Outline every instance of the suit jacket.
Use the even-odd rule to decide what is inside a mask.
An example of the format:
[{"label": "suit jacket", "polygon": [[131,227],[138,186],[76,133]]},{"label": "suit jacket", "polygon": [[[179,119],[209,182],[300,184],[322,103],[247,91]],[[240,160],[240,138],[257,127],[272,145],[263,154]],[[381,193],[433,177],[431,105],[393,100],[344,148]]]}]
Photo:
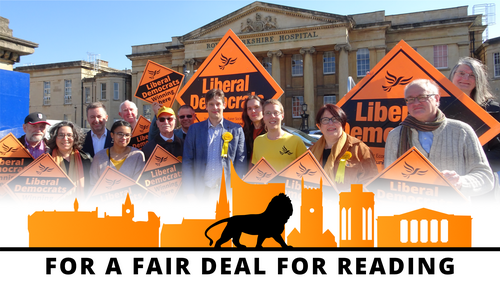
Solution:
[{"label": "suit jacket", "polygon": [[[86,135],[82,150],[85,152],[89,153],[91,157],[94,157],[95,154],[93,144],[92,137],[91,135],[92,131],[89,131]],[[106,131],[106,138],[104,148],[108,148],[112,146],[112,140],[110,134],[110,132],[107,128]]]},{"label": "suit jacket", "polygon": [[[201,199],[205,190],[205,172],[207,163],[208,147],[208,125],[209,119],[190,126],[184,142],[184,148],[182,165],[183,175],[183,194],[192,194]],[[244,135],[242,127],[238,124],[223,119],[223,132],[230,132],[233,137],[228,146],[228,158],[222,158],[222,165],[224,169],[226,177],[229,176],[230,166],[230,161],[232,161],[237,172],[241,176],[244,174],[247,167],[246,150]],[[221,150],[223,143],[221,141]]]},{"label": "suit jacket", "polygon": [[149,140],[146,144],[142,149],[143,154],[144,153],[146,163],[148,161],[157,145],[159,145],[165,149],[173,155],[173,156],[182,158],[183,152],[183,143],[184,143],[183,139],[178,137],[174,135],[174,141],[170,143],[166,142],[161,136],[159,133],[154,139]]},{"label": "suit jacket", "polygon": [[[156,139],[154,138],[160,134],[160,133],[159,129],[156,123],[158,117],[154,116],[150,126],[149,128],[148,137],[149,140]],[[183,128],[179,128],[174,130],[174,135],[184,140],[184,135],[182,129]]]}]

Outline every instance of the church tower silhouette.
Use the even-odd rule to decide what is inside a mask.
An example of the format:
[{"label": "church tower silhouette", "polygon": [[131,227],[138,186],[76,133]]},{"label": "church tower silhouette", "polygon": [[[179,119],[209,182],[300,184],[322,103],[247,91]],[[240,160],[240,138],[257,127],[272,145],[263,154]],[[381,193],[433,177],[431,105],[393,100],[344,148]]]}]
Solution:
[{"label": "church tower silhouette", "polygon": [[363,192],[363,184],[351,184],[351,192],[341,192],[339,195],[340,198],[339,203],[340,208],[339,212],[340,232],[339,247],[374,247],[374,193],[370,192]]}]

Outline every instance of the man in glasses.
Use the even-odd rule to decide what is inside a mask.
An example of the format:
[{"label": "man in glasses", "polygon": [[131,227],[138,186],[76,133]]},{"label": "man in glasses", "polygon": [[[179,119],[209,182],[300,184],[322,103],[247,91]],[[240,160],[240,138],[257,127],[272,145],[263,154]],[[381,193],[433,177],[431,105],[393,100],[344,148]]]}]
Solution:
[{"label": "man in glasses", "polygon": [[145,156],[146,161],[149,159],[155,148],[157,144],[165,149],[180,160],[182,160],[183,150],[183,139],[178,137],[174,133],[175,123],[176,125],[175,115],[174,111],[170,108],[163,106],[158,110],[156,121],[155,123],[159,129],[159,133],[153,138],[148,141],[142,150]]},{"label": "man in glasses", "polygon": [[431,80],[419,79],[407,84],[404,94],[409,114],[401,124],[389,133],[386,141],[384,162],[386,168],[414,145],[443,175],[446,179],[466,196],[475,196],[483,194],[491,190],[493,186],[493,175],[481,145],[473,129],[466,123],[456,120],[446,118],[439,108],[439,89]]},{"label": "man in glasses", "polygon": [[[180,128],[174,130],[174,134],[184,140],[188,131],[189,127],[193,124],[196,119],[196,115],[193,108],[189,105],[184,105],[179,108],[178,113],[179,122],[181,126]],[[158,110],[163,106],[155,101],[152,105],[152,108],[155,114],[155,115],[151,123],[150,129],[148,135],[148,139],[154,139],[159,133],[159,129],[156,123]]]},{"label": "man in glasses", "polygon": [[180,128],[174,130],[174,134],[184,140],[186,137],[189,127],[193,124],[196,119],[196,115],[194,109],[189,105],[184,105],[179,108],[178,113],[179,122],[181,126]]}]

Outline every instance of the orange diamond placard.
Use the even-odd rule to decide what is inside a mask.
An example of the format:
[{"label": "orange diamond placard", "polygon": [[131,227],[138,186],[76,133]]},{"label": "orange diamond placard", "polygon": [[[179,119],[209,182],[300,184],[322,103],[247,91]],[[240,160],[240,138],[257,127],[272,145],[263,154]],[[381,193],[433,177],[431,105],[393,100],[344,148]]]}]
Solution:
[{"label": "orange diamond placard", "polygon": [[171,107],[184,78],[184,75],[157,63],[148,60],[142,76],[135,94],[135,97],[150,103],[157,102],[167,107]]},{"label": "orange diamond placard", "polygon": [[366,189],[374,193],[377,202],[382,201],[400,203],[404,204],[411,203],[423,203],[427,202],[432,203],[439,204],[447,202],[463,202],[468,201],[465,196],[448,182],[438,169],[420,152],[414,146],[410,149],[365,186]]},{"label": "orange diamond placard", "polygon": [[[31,155],[13,134],[10,133],[0,140],[0,186],[5,183],[11,179],[33,161],[33,159]],[[0,188],[0,198],[2,193],[1,186]]]},{"label": "orange diamond placard", "polygon": [[145,166],[142,173],[137,182],[148,189],[151,192],[159,196],[168,200],[174,199],[178,192],[182,182],[182,162],[162,147],[157,144],[151,156]]},{"label": "orange diamond placard", "polygon": [[5,184],[7,193],[17,200],[23,202],[56,202],[75,190],[75,185],[57,164],[49,154],[42,154],[13,178]]},{"label": "orange diamond placard", "polygon": [[224,110],[224,117],[230,121],[242,124],[241,116],[244,102],[248,95],[257,95],[265,100],[270,99],[276,99],[280,97],[283,91],[261,64],[232,30],[229,30],[198,69],[193,76],[181,90],[176,100],[182,105],[188,104],[194,108],[198,121],[202,121],[209,117],[206,108],[205,94],[210,90],[216,88],[224,91],[226,100],[226,107]]},{"label": "orange diamond placard", "polygon": [[131,198],[135,202],[141,202],[145,198],[148,191],[143,187],[130,178],[116,170],[108,166],[99,179],[91,192],[88,199],[93,202],[105,203],[114,202],[123,202],[126,198],[129,193]]},{"label": "orange diamond placard", "polygon": [[484,110],[458,88],[430,63],[426,60],[404,41],[400,41],[348,94],[341,99],[337,105],[347,113],[347,124],[345,129],[348,134],[361,140],[367,144],[374,154],[380,171],[384,166],[384,153],[385,141],[389,132],[405,119],[408,114],[407,107],[404,100],[404,87],[415,79],[426,79],[434,81],[438,85],[440,96],[440,108],[446,117],[463,121],[469,124],[475,131],[482,145],[486,143],[500,133],[500,124]]},{"label": "orange diamond placard", "polygon": [[134,147],[141,150],[148,141],[148,135],[151,122],[141,115],[139,118],[137,123],[134,129],[133,128],[131,139],[129,145],[130,146]]},{"label": "orange diamond placard", "polygon": [[265,184],[269,182],[277,173],[273,167],[266,161],[264,157],[262,157],[252,168],[244,177],[242,180],[248,183],[256,183]]},{"label": "orange diamond placard", "polygon": [[276,175],[270,182],[277,183],[285,183],[286,194],[293,200],[300,200],[302,185],[301,181],[304,180],[304,188],[320,188],[320,181],[322,178],[323,190],[327,195],[331,195],[333,190],[335,195],[339,193],[339,191],[327,175],[320,164],[309,150],[305,152]]}]

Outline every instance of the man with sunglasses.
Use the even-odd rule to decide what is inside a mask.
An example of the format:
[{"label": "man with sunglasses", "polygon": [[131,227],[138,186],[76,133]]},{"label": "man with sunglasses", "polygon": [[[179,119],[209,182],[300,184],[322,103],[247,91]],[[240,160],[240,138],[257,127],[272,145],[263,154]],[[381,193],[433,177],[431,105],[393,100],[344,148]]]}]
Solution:
[{"label": "man with sunglasses", "polygon": [[174,130],[174,134],[184,140],[186,137],[189,127],[193,124],[196,119],[196,115],[194,109],[189,105],[184,105],[179,108],[178,113],[179,122],[181,126],[180,128]]},{"label": "man with sunglasses", "polygon": [[[184,140],[188,131],[189,127],[193,124],[196,119],[196,115],[193,108],[189,105],[184,105],[179,108],[178,113],[179,120],[181,127],[174,130],[174,135],[175,135]],[[154,139],[159,133],[159,129],[156,123],[157,118],[157,114],[162,105],[156,102],[152,103],[152,108],[155,114],[150,127],[148,135],[148,140]]]},{"label": "man with sunglasses", "polygon": [[481,145],[473,129],[466,123],[456,120],[446,118],[439,108],[439,89],[431,80],[418,79],[407,85],[404,92],[404,96],[408,109],[409,114],[401,124],[389,133],[386,142],[384,163],[386,168],[413,146],[421,152],[443,175],[453,186],[466,196],[475,196],[483,194],[491,190],[493,186],[493,175]]},{"label": "man with sunglasses", "polygon": [[183,150],[183,139],[174,134],[175,123],[176,125],[175,115],[174,111],[170,108],[163,106],[158,110],[157,116],[155,124],[159,129],[159,133],[154,138],[149,140],[143,148],[142,150],[145,156],[146,161],[148,161],[156,146],[158,144],[180,160],[182,160]]}]

